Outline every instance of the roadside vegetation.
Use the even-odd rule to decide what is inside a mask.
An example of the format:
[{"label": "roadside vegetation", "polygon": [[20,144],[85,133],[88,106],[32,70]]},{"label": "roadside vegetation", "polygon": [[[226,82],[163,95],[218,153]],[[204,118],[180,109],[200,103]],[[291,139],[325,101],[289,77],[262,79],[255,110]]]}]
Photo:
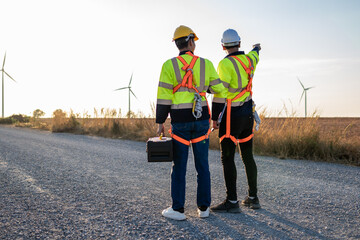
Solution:
[{"label": "roadside vegetation", "polygon": [[[324,161],[342,163],[360,166],[360,134],[350,133],[351,123],[343,128],[321,130],[323,122],[318,117],[306,118],[271,118],[267,119],[263,117],[264,121],[259,131],[255,133],[254,147],[257,154],[262,155],[275,156],[281,158],[308,159],[320,161]],[[360,119],[356,122],[360,125]]]},{"label": "roadside vegetation", "polygon": [[[314,115],[307,118],[302,118],[291,116],[285,118],[275,117],[269,117],[264,110],[260,115],[262,122],[260,126],[260,130],[255,132],[254,149],[255,154],[282,158],[305,159],[320,161],[333,162],[360,166],[360,119],[358,118],[344,122],[342,118],[331,120],[331,124],[326,122],[325,120]],[[27,127],[48,130],[54,132],[65,132],[98,136],[110,138],[116,138],[140,141],[147,141],[148,138],[155,136],[157,128],[154,118],[155,112],[155,106],[152,106],[153,114],[148,116],[141,113],[136,114],[132,112],[122,117],[121,110],[111,109],[94,109],[92,116],[86,112],[81,115],[72,111],[68,112],[58,109],[54,111],[51,118],[42,118],[45,113],[38,109],[34,111],[32,117],[21,115],[14,115],[8,118],[0,119],[0,123],[7,124],[11,124],[21,127]],[[218,131],[214,131],[210,136],[210,149],[219,149]],[[170,125],[169,120],[165,124],[166,129],[169,129]]]},{"label": "roadside vegetation", "polygon": [[28,116],[20,114],[15,114],[9,117],[4,118],[0,118],[0,124],[8,124],[23,123],[27,123],[29,122],[31,118]]}]

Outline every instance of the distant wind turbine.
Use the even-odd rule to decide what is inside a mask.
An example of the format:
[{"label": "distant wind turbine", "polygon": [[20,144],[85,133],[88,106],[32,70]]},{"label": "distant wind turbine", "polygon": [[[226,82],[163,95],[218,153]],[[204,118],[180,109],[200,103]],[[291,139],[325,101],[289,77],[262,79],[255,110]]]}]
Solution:
[{"label": "distant wind turbine", "polygon": [[120,88],[113,90],[116,91],[126,89],[130,90],[129,91],[128,94],[129,98],[128,107],[129,111],[128,109],[128,118],[130,118],[131,109],[130,106],[130,92],[137,100],[137,98],[134,93],[131,89],[131,85],[133,74],[132,74],[128,85],[129,86]]},{"label": "distant wind turbine", "polygon": [[305,93],[305,119],[307,116],[307,91],[312,88],[313,88],[315,87],[311,87],[305,88],[303,84],[298,77],[297,78],[303,89],[303,93],[302,94],[299,102],[301,102],[302,99]]},{"label": "distant wind turbine", "polygon": [[0,70],[2,73],[2,118],[4,118],[4,75],[6,75],[15,82],[17,82],[5,71],[4,67],[6,58],[6,51],[4,57],[4,58],[1,70]]}]

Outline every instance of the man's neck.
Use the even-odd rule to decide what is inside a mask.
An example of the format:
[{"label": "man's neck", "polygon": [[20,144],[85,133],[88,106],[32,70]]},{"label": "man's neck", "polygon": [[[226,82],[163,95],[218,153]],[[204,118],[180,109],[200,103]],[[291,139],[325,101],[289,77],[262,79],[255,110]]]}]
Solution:
[{"label": "man's neck", "polygon": [[226,56],[225,58],[232,56],[240,55],[245,54],[244,51],[235,51],[231,53]]},{"label": "man's neck", "polygon": [[239,51],[239,48],[231,48],[226,50],[229,56],[231,54]]},{"label": "man's neck", "polygon": [[191,50],[187,48],[182,48],[184,49],[179,49],[180,52],[187,51],[191,51]]},{"label": "man's neck", "polygon": [[179,55],[186,54],[184,53],[189,52],[193,53],[191,50],[187,49],[182,49],[180,50],[179,51]]}]

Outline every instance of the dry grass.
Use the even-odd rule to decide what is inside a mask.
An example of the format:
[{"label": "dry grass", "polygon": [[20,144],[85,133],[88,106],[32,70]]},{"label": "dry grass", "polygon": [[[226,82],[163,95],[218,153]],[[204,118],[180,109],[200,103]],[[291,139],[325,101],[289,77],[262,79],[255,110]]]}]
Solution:
[{"label": "dry grass", "polygon": [[[130,118],[121,118],[121,114],[114,109],[105,109],[103,108],[99,110],[94,109],[94,119],[87,112],[82,115],[73,113],[72,110],[68,113],[60,109],[54,111],[52,118],[32,118],[30,122],[26,123],[16,123],[16,126],[23,127],[28,127],[52,131],[53,132],[66,132],[78,134],[93,135],[111,138],[120,138],[139,141],[146,141],[149,137],[153,137],[156,131],[155,119],[147,117],[140,113],[137,114],[136,117]],[[136,116],[132,112],[130,116]]]},{"label": "dry grass", "polygon": [[[264,113],[260,115],[262,122],[259,132],[255,132],[254,149],[255,153],[261,155],[275,156],[281,158],[307,159],[321,161],[335,162],[360,166],[360,118],[319,118],[317,117],[303,118],[292,117],[288,118],[268,118]],[[49,119],[32,119],[30,123],[22,124],[22,126],[32,127],[49,130],[55,132],[69,132],[77,134],[81,134],[94,135],[111,138],[119,138],[140,141],[145,141],[150,137],[155,136],[157,127],[153,116],[145,116],[140,113],[136,115],[132,114],[134,118],[121,118],[121,114],[114,110],[108,109],[94,110],[94,114],[95,118],[91,118],[89,114],[85,113],[81,116],[72,112],[68,113],[61,110],[56,110],[53,114],[53,118]],[[218,131],[214,131],[210,136],[210,148],[215,149],[219,149]],[[164,126],[169,129],[169,119]]]},{"label": "dry grass", "polygon": [[[273,118],[267,119],[263,117],[263,123],[259,131],[255,133],[255,139],[254,144],[256,153],[262,155],[270,155],[282,158],[309,159],[315,160],[335,162],[350,164],[360,166],[360,128],[360,119],[321,119],[316,117],[312,118]],[[352,122],[345,126],[344,123],[350,121]],[[333,124],[331,127],[329,123]]]}]

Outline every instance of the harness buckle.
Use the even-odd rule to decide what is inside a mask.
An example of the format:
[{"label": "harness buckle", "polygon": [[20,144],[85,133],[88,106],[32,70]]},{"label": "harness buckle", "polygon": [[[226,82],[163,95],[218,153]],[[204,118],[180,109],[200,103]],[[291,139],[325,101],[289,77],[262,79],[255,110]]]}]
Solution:
[{"label": "harness buckle", "polygon": [[188,71],[186,72],[191,71],[192,75],[193,73],[193,69],[192,68],[188,68],[185,70]]}]

